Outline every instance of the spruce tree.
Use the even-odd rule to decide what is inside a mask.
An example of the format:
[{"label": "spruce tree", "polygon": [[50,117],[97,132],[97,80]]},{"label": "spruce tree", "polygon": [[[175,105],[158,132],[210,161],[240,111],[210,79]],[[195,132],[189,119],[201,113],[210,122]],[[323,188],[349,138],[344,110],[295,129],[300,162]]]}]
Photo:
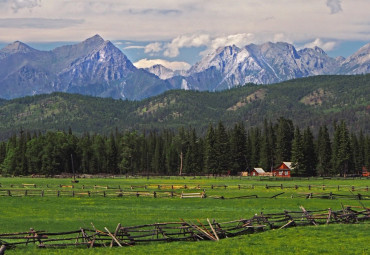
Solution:
[{"label": "spruce tree", "polygon": [[217,160],[216,143],[216,137],[214,129],[212,125],[210,124],[208,128],[208,129],[205,140],[205,164],[206,172],[208,173],[215,174],[217,169],[218,164]]},{"label": "spruce tree", "polygon": [[293,169],[292,174],[296,176],[302,176],[304,173],[304,162],[303,147],[302,143],[303,143],[302,139],[302,135],[300,133],[300,129],[296,126],[294,133],[294,138],[292,142],[292,165]]},{"label": "spruce tree", "polygon": [[217,158],[217,165],[216,172],[219,174],[223,173],[229,170],[230,170],[231,161],[230,157],[230,153],[229,138],[227,134],[226,130],[222,122],[219,122],[217,128],[215,132],[216,137],[216,141],[215,146]]},{"label": "spruce tree", "polygon": [[230,166],[231,170],[231,174],[235,175],[239,172],[245,171],[246,167],[246,137],[244,127],[242,124],[235,124],[233,129],[230,135],[230,155],[232,158],[232,165]]},{"label": "spruce tree", "polygon": [[330,175],[331,171],[331,165],[332,161],[331,156],[332,156],[331,143],[327,127],[323,126],[324,127],[320,127],[317,143],[317,152],[318,164],[317,166],[318,174],[322,176],[326,176]]},{"label": "spruce tree", "polygon": [[276,160],[279,164],[280,163],[284,161],[291,161],[292,139],[293,141],[294,135],[294,127],[292,121],[281,117],[278,121],[276,135]]},{"label": "spruce tree", "polygon": [[317,160],[316,156],[314,143],[313,139],[313,135],[309,127],[307,127],[304,132],[302,140],[302,146],[304,159],[303,161],[304,175],[307,176],[316,176],[317,174],[316,170]]}]

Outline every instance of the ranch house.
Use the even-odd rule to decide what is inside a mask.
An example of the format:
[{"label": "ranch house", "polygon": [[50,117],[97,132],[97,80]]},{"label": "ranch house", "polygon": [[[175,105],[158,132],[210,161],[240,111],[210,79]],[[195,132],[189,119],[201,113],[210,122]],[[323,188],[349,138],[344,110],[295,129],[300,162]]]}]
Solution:
[{"label": "ranch house", "polygon": [[286,178],[286,177],[290,178],[291,176],[291,170],[293,169],[292,164],[292,162],[282,162],[280,165],[273,170],[273,176],[279,177],[283,177]]},{"label": "ranch house", "polygon": [[362,167],[362,176],[365,177],[370,177],[370,173],[367,169],[366,167]]}]

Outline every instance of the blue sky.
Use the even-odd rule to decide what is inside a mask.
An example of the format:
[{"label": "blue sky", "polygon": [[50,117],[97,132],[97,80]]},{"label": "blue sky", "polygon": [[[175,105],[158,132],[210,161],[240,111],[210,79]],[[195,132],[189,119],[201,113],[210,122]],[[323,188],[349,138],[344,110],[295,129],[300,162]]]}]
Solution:
[{"label": "blue sky", "polygon": [[219,47],[234,44],[240,47],[252,43],[260,44],[269,41],[285,41],[293,44],[298,48],[320,46],[331,56],[348,56],[370,41],[370,0],[227,0],[214,0],[210,1],[188,0],[57,0],[0,0],[0,47],[17,40],[22,41],[38,49],[51,49],[63,44],[78,42],[99,33],[104,39],[112,41],[118,47],[134,62],[150,64],[165,60],[168,67],[187,68],[209,52]]}]

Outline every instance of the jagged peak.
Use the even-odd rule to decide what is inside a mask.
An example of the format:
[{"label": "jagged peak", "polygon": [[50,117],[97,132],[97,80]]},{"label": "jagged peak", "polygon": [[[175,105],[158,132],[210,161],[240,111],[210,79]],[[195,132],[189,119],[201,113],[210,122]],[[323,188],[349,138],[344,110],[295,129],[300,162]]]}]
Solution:
[{"label": "jagged peak", "polygon": [[321,48],[317,46],[316,45],[313,49],[317,52],[321,54],[326,55],[326,52]]},{"label": "jagged peak", "polygon": [[88,38],[81,43],[88,42],[103,43],[104,41],[104,39],[98,34],[97,34],[93,36],[89,38]]},{"label": "jagged peak", "polygon": [[10,54],[19,53],[26,53],[30,52],[37,51],[37,50],[20,41],[16,41],[8,45],[1,50],[2,52]]}]

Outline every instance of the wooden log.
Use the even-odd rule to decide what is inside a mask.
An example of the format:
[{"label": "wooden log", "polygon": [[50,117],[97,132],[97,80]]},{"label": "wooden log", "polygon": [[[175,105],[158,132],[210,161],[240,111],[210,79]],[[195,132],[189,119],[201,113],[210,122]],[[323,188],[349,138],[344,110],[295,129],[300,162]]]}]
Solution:
[{"label": "wooden log", "polygon": [[[114,233],[114,237],[116,237],[118,232],[121,227],[121,225],[119,222]],[[113,238],[110,244],[110,247],[114,247],[113,246],[114,241]]]},{"label": "wooden log", "polygon": [[290,221],[278,229],[282,229],[286,227],[287,227],[292,224],[295,223],[294,220],[290,220]]},{"label": "wooden log", "polygon": [[211,229],[215,237],[216,237],[217,241],[219,241],[219,238],[215,230],[210,222],[208,218],[207,217],[207,222],[208,222]]},{"label": "wooden log", "polygon": [[4,246],[3,244],[0,248],[0,255],[4,255],[6,248],[5,244]]},{"label": "wooden log", "polygon": [[112,242],[115,241],[118,245],[118,246],[122,247],[121,243],[117,240],[115,236],[113,236],[109,230],[105,227],[104,228],[107,232],[110,237],[112,238]]}]

